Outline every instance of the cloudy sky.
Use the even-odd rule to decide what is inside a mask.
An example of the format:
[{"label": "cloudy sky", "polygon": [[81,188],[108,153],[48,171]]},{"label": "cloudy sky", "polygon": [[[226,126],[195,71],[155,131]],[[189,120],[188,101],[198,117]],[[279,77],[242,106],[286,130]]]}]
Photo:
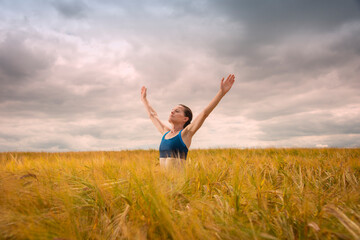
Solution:
[{"label": "cloudy sky", "polygon": [[143,84],[148,87],[148,99],[163,120],[167,121],[170,110],[180,102],[189,106],[195,115],[201,111],[217,93],[221,78],[233,72],[236,76],[236,83],[194,137],[191,148],[228,147],[360,147],[360,1],[351,0],[301,0],[297,1],[279,0],[268,1],[252,0],[132,0],[0,0],[0,151],[67,151],[141,149],[158,148],[161,136],[148,118],[140,99],[140,89]]}]

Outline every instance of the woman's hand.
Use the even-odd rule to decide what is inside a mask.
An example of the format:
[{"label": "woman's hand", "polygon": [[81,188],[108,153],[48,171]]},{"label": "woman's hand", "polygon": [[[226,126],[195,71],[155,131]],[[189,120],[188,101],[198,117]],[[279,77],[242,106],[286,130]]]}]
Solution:
[{"label": "woman's hand", "polygon": [[224,78],[222,78],[221,82],[220,89],[223,95],[225,95],[231,88],[235,80],[235,76],[232,74],[230,74],[224,82]]},{"label": "woman's hand", "polygon": [[141,100],[144,101],[146,100],[147,90],[148,89],[144,86],[142,86],[141,91]]}]

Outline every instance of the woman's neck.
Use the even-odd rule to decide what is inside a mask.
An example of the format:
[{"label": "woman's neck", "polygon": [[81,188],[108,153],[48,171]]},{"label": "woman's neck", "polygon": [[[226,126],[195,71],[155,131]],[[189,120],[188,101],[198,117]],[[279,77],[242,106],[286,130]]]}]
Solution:
[{"label": "woman's neck", "polygon": [[183,126],[179,125],[172,125],[172,127],[170,131],[173,133],[175,133],[181,131],[183,128]]}]

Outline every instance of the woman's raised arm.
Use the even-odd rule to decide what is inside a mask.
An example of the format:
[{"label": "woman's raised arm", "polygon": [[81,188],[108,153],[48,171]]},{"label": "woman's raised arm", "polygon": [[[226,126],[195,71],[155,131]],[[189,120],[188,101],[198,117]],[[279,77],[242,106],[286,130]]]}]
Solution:
[{"label": "woman's raised arm", "polygon": [[187,126],[184,130],[184,134],[186,138],[191,138],[202,125],[205,120],[217,105],[223,97],[231,88],[235,80],[235,76],[231,74],[226,78],[228,79],[224,80],[224,78],[222,78],[219,91],[216,95],[211,101],[193,121],[192,123]]},{"label": "woman's raised arm", "polygon": [[144,85],[141,89],[141,99],[148,113],[149,117],[155,126],[163,136],[166,132],[170,130],[170,128],[163,123],[158,117],[157,113],[156,112],[150,105],[147,99],[147,89]]}]

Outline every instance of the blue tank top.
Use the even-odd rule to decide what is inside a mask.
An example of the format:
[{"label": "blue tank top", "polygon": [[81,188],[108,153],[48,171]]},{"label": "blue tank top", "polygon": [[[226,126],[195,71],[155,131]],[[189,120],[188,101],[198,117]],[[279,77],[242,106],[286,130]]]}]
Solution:
[{"label": "blue tank top", "polygon": [[165,136],[171,131],[166,132],[163,136],[160,145],[159,149],[160,153],[160,158],[165,158],[169,157],[186,159],[188,151],[187,147],[183,141],[181,135],[182,130],[174,137],[169,139],[165,139]]}]

